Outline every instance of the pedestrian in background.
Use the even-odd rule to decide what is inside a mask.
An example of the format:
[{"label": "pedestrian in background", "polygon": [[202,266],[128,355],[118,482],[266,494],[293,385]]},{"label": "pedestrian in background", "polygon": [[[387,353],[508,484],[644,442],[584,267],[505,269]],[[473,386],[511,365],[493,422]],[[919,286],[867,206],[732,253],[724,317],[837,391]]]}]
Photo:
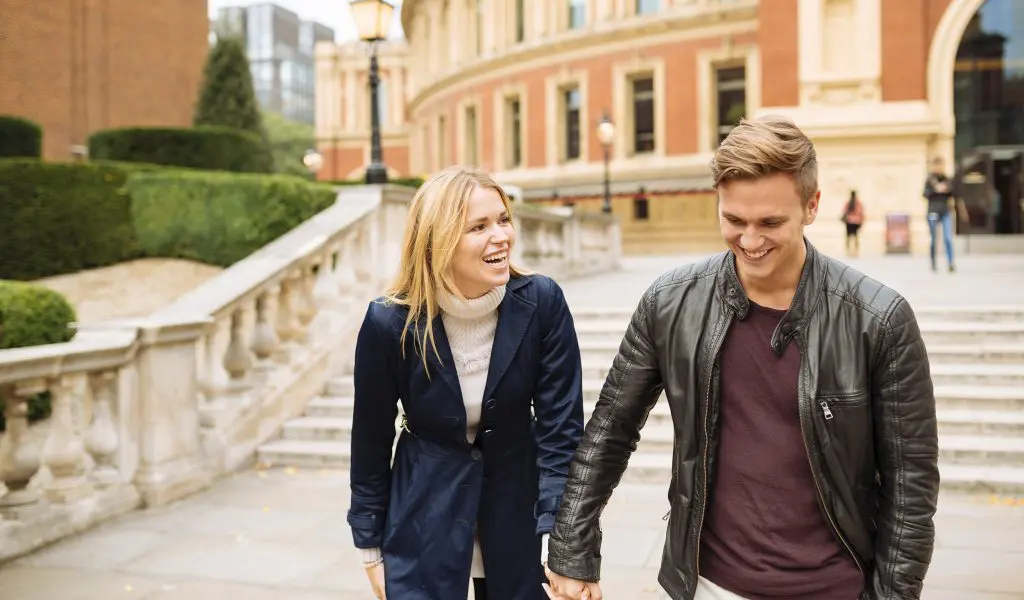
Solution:
[{"label": "pedestrian in background", "polygon": [[848,256],[855,256],[859,255],[859,232],[863,223],[864,215],[864,211],[863,206],[858,197],[856,190],[851,190],[849,199],[845,206],[841,219],[846,225],[846,251]]}]

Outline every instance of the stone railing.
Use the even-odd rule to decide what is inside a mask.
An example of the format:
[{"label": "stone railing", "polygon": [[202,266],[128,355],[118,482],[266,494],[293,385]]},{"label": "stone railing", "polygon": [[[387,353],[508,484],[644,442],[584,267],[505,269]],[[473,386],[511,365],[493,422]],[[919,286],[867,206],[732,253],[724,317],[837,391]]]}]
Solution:
[{"label": "stone railing", "polygon": [[[349,370],[356,332],[369,301],[388,284],[398,264],[411,189],[396,186],[344,188],[331,207],[154,314],[141,319],[81,325],[72,342],[0,352],[0,399],[5,403],[6,431],[0,436],[0,562],[137,507],[163,504],[206,487],[216,478],[252,461],[258,445],[278,434],[285,421],[301,413],[307,402],[322,391],[330,376]],[[521,265],[559,278],[615,268],[619,257],[618,224],[606,216],[526,210],[517,211]],[[28,424],[29,405],[41,393],[49,394],[52,416]]]}]

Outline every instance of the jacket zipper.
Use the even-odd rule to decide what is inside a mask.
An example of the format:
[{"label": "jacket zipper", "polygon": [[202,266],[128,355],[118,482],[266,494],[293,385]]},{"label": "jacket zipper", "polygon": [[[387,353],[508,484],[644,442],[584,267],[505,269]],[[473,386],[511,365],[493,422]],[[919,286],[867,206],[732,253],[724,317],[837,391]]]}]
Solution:
[{"label": "jacket zipper", "polygon": [[[800,425],[806,453],[811,473],[822,509],[829,521],[834,533],[853,559],[863,577],[865,572],[860,560],[841,532],[832,515],[825,500],[811,456],[805,424],[804,413],[810,418],[809,401],[805,402],[800,391],[802,386],[798,385],[798,401],[800,409]],[[831,420],[834,416],[829,407],[827,401],[822,401],[820,405],[826,420]],[[793,337],[794,341],[800,350],[801,356],[801,371],[803,370],[804,350],[797,337]],[[805,406],[808,410],[804,410]]]},{"label": "jacket zipper", "polygon": [[709,420],[712,379],[718,354],[732,321],[732,314],[728,313],[721,333],[716,340],[712,349],[710,365],[706,378],[705,403],[704,432],[705,437],[703,459],[703,500],[701,504],[701,514],[698,523],[697,535],[695,541],[695,571],[696,575],[695,584],[700,575],[699,565],[700,549],[700,542],[708,498],[708,449],[710,445],[709,432]]}]

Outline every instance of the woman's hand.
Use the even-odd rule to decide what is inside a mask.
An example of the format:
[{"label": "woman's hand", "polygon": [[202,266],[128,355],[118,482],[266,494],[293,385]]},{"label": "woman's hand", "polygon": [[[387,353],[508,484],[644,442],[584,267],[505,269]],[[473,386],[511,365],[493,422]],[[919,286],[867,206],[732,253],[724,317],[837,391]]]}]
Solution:
[{"label": "woman's hand", "polygon": [[375,596],[378,600],[386,600],[385,589],[384,562],[380,561],[371,566],[368,565],[365,570],[370,581],[373,592]]},{"label": "woman's hand", "polygon": [[599,584],[580,581],[559,575],[549,570],[545,564],[545,574],[548,579],[548,584],[541,584],[550,600],[602,600],[602,593]]}]

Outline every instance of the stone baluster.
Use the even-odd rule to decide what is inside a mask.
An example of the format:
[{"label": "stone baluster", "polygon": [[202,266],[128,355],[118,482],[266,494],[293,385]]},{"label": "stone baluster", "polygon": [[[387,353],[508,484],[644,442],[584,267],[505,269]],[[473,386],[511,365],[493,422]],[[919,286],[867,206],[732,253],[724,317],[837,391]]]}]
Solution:
[{"label": "stone baluster", "polygon": [[256,359],[252,377],[254,385],[265,386],[270,380],[275,366],[272,360],[273,353],[278,343],[278,339],[275,330],[271,325],[269,316],[270,306],[276,298],[277,290],[272,289],[259,295],[256,301],[256,322],[254,327],[253,336],[250,348]]},{"label": "stone baluster", "polygon": [[117,372],[107,371],[91,377],[93,404],[91,425],[86,433],[86,448],[92,456],[95,464],[92,474],[92,480],[99,487],[109,487],[120,483],[121,477],[117,462],[116,454],[119,448],[118,432],[113,415],[114,386],[117,382]]},{"label": "stone baluster", "polygon": [[51,418],[49,435],[43,449],[42,460],[52,474],[52,479],[46,486],[45,492],[48,499],[58,503],[71,503],[92,494],[92,487],[85,476],[85,447],[81,432],[80,424],[75,422],[73,404],[83,402],[86,382],[86,376],[82,374],[60,376],[50,384],[53,412]]},{"label": "stone baluster", "polygon": [[246,392],[251,388],[251,383],[248,379],[248,375],[252,368],[253,364],[245,334],[245,313],[243,307],[238,307],[231,312],[230,323],[230,339],[222,360],[222,365],[229,377],[227,392],[228,396],[233,400],[232,404],[244,406],[249,404],[250,399]]},{"label": "stone baluster", "polygon": [[0,442],[0,477],[7,489],[7,494],[0,497],[0,514],[15,518],[37,507],[41,495],[38,489],[29,487],[30,482],[40,468],[38,448],[33,448],[28,439],[28,400],[47,389],[45,380],[34,380],[20,383],[16,386],[0,393],[5,402],[6,431]]},{"label": "stone baluster", "polygon": [[354,231],[345,233],[342,245],[342,250],[339,255],[337,280],[341,295],[345,314],[349,316],[358,314],[361,299],[358,290],[359,286],[355,268],[355,241]]},{"label": "stone baluster", "polygon": [[317,306],[314,299],[314,286],[315,280],[314,263],[310,262],[300,267],[299,273],[295,279],[297,289],[296,297],[298,301],[296,309],[296,315],[299,328],[297,340],[303,343],[309,343],[309,327],[317,313]]},{"label": "stone baluster", "polygon": [[294,283],[289,279],[285,279],[280,283],[275,322],[275,329],[279,342],[274,355],[275,361],[279,364],[289,364],[296,346],[294,342],[299,331],[294,306]]},{"label": "stone baluster", "polygon": [[337,283],[335,269],[335,262],[338,248],[332,244],[326,244],[317,267],[313,295],[313,300],[318,308],[318,312],[322,315],[324,311],[334,311],[339,309],[339,295],[340,289]]}]

